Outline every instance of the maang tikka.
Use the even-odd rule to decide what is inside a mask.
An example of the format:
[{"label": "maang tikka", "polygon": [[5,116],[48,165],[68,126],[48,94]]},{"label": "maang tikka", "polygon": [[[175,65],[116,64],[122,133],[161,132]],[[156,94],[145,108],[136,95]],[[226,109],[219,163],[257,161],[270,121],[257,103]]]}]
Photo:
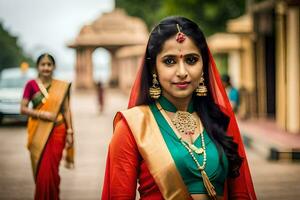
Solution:
[{"label": "maang tikka", "polygon": [[186,36],[182,31],[181,33],[181,28],[178,23],[177,25],[176,23],[176,27],[178,32],[176,36],[176,40],[178,43],[182,43],[184,40],[185,42]]},{"label": "maang tikka", "polygon": [[207,93],[208,91],[204,81],[204,76],[203,71],[200,79],[200,82],[198,87],[197,87],[195,91],[197,96],[207,96]]},{"label": "maang tikka", "polygon": [[154,72],[153,75],[152,85],[149,89],[149,93],[151,98],[156,99],[158,99],[160,97],[161,93],[161,89],[159,85],[159,83],[157,79],[157,76]]}]

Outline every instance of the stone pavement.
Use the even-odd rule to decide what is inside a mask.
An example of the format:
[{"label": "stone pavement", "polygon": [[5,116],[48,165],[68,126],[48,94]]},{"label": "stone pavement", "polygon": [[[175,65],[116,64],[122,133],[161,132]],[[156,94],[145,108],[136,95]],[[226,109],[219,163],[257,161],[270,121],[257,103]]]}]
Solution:
[{"label": "stone pavement", "polygon": [[[108,144],[112,134],[112,121],[116,111],[126,108],[127,102],[127,96],[123,95],[117,90],[111,90],[106,92],[105,100],[106,106],[103,114],[98,113],[96,94],[91,92],[85,93],[73,93],[72,98],[72,108],[74,119],[74,127],[76,136],[75,140],[76,150],[76,168],[73,170],[67,170],[62,165],[60,169],[61,181],[61,200],[93,200],[100,199],[102,185]],[[26,130],[24,126],[12,123],[8,123],[0,128],[0,199],[15,200],[25,200],[33,199],[34,187],[28,152],[25,147],[26,139]],[[258,199],[267,200],[294,200],[300,198],[300,164],[288,162],[271,162],[266,160],[261,156],[252,150],[247,150],[248,158]]]},{"label": "stone pavement", "polygon": [[108,146],[112,133],[112,123],[115,113],[119,110],[126,108],[127,104],[127,96],[122,94],[117,90],[113,90],[105,93],[105,105],[104,112],[100,114],[98,107],[96,94],[91,93],[81,94],[75,93],[72,98],[72,107],[74,115],[74,128],[77,134],[76,137],[76,169],[72,171],[66,169],[62,167],[61,170],[61,178],[62,182],[61,187],[61,198],[67,200],[85,200],[100,199],[104,174],[105,165]]},{"label": "stone pavement", "polygon": [[265,159],[258,153],[252,150],[247,149],[248,160],[253,181],[257,197],[257,199],[262,200],[296,200],[300,199],[300,163],[291,162],[285,161],[269,161]]},{"label": "stone pavement", "polygon": [[239,120],[239,126],[245,142],[245,145],[250,148],[251,148],[266,159],[275,160],[297,161],[298,163],[300,160],[300,134],[296,134],[288,133],[280,129],[273,120],[261,119],[259,120],[251,119],[249,120]]}]

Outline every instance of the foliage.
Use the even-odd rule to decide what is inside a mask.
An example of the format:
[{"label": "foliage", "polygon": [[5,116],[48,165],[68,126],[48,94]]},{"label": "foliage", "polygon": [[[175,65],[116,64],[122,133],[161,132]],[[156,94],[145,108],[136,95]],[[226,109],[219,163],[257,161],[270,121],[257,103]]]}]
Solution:
[{"label": "foliage", "polygon": [[18,38],[14,36],[12,36],[3,26],[1,22],[0,25],[0,50],[1,48],[0,57],[0,71],[5,68],[17,67],[18,66],[24,61],[30,63],[28,64],[33,64],[33,63],[32,59],[25,55],[25,54],[22,49],[18,44]]},{"label": "foliage", "polygon": [[131,1],[125,0],[116,0],[116,7],[125,9],[129,15],[136,16],[141,18],[144,20],[148,27],[152,27],[154,23],[157,19],[157,12],[160,7],[161,7],[162,3],[162,1],[158,0],[142,0],[144,1],[136,0],[129,0]]},{"label": "foliage", "polygon": [[143,0],[142,3],[138,0],[116,0],[116,6],[120,8],[124,8],[128,13],[130,15],[136,16],[142,18],[146,23],[150,29],[159,21],[163,18],[167,16],[174,15],[181,15],[189,18],[198,23],[205,33],[209,35],[216,32],[225,31],[226,25],[226,21],[229,19],[235,18],[242,15],[245,11],[245,1],[239,0],[209,0],[211,1],[203,0],[155,0],[157,1],[149,0]]}]

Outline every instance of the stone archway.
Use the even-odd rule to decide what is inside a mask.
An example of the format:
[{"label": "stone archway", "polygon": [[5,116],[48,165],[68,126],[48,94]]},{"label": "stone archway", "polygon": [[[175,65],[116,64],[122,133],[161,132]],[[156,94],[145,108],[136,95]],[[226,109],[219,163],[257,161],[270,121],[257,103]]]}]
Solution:
[{"label": "stone archway", "polygon": [[95,49],[101,47],[107,50],[111,53],[111,71],[110,82],[113,86],[118,84],[118,70],[116,54],[117,50],[123,47],[128,46],[145,44],[147,40],[148,34],[147,28],[145,24],[141,19],[127,15],[124,10],[116,9],[109,13],[105,13],[93,22],[92,24],[83,26],[79,34],[72,43],[67,46],[76,50],[76,68],[75,87],[78,89],[88,89],[93,88],[93,68],[92,55]]}]

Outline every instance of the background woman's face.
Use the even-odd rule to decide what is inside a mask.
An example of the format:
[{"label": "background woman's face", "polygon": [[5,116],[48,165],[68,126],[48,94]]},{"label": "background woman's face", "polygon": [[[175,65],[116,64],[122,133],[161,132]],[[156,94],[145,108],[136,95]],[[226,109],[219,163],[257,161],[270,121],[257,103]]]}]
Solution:
[{"label": "background woman's face", "polygon": [[188,36],[182,43],[178,43],[175,38],[175,36],[167,40],[164,44],[161,52],[157,55],[156,62],[156,70],[158,75],[158,79],[162,88],[162,94],[170,100],[183,99],[190,99],[194,91],[199,84],[203,68],[203,64],[201,55],[199,50],[192,40]]},{"label": "background woman's face", "polygon": [[40,61],[38,65],[38,72],[40,76],[47,77],[51,77],[53,73],[55,67],[53,63],[49,58],[50,57],[46,56],[44,57],[40,60]]}]

